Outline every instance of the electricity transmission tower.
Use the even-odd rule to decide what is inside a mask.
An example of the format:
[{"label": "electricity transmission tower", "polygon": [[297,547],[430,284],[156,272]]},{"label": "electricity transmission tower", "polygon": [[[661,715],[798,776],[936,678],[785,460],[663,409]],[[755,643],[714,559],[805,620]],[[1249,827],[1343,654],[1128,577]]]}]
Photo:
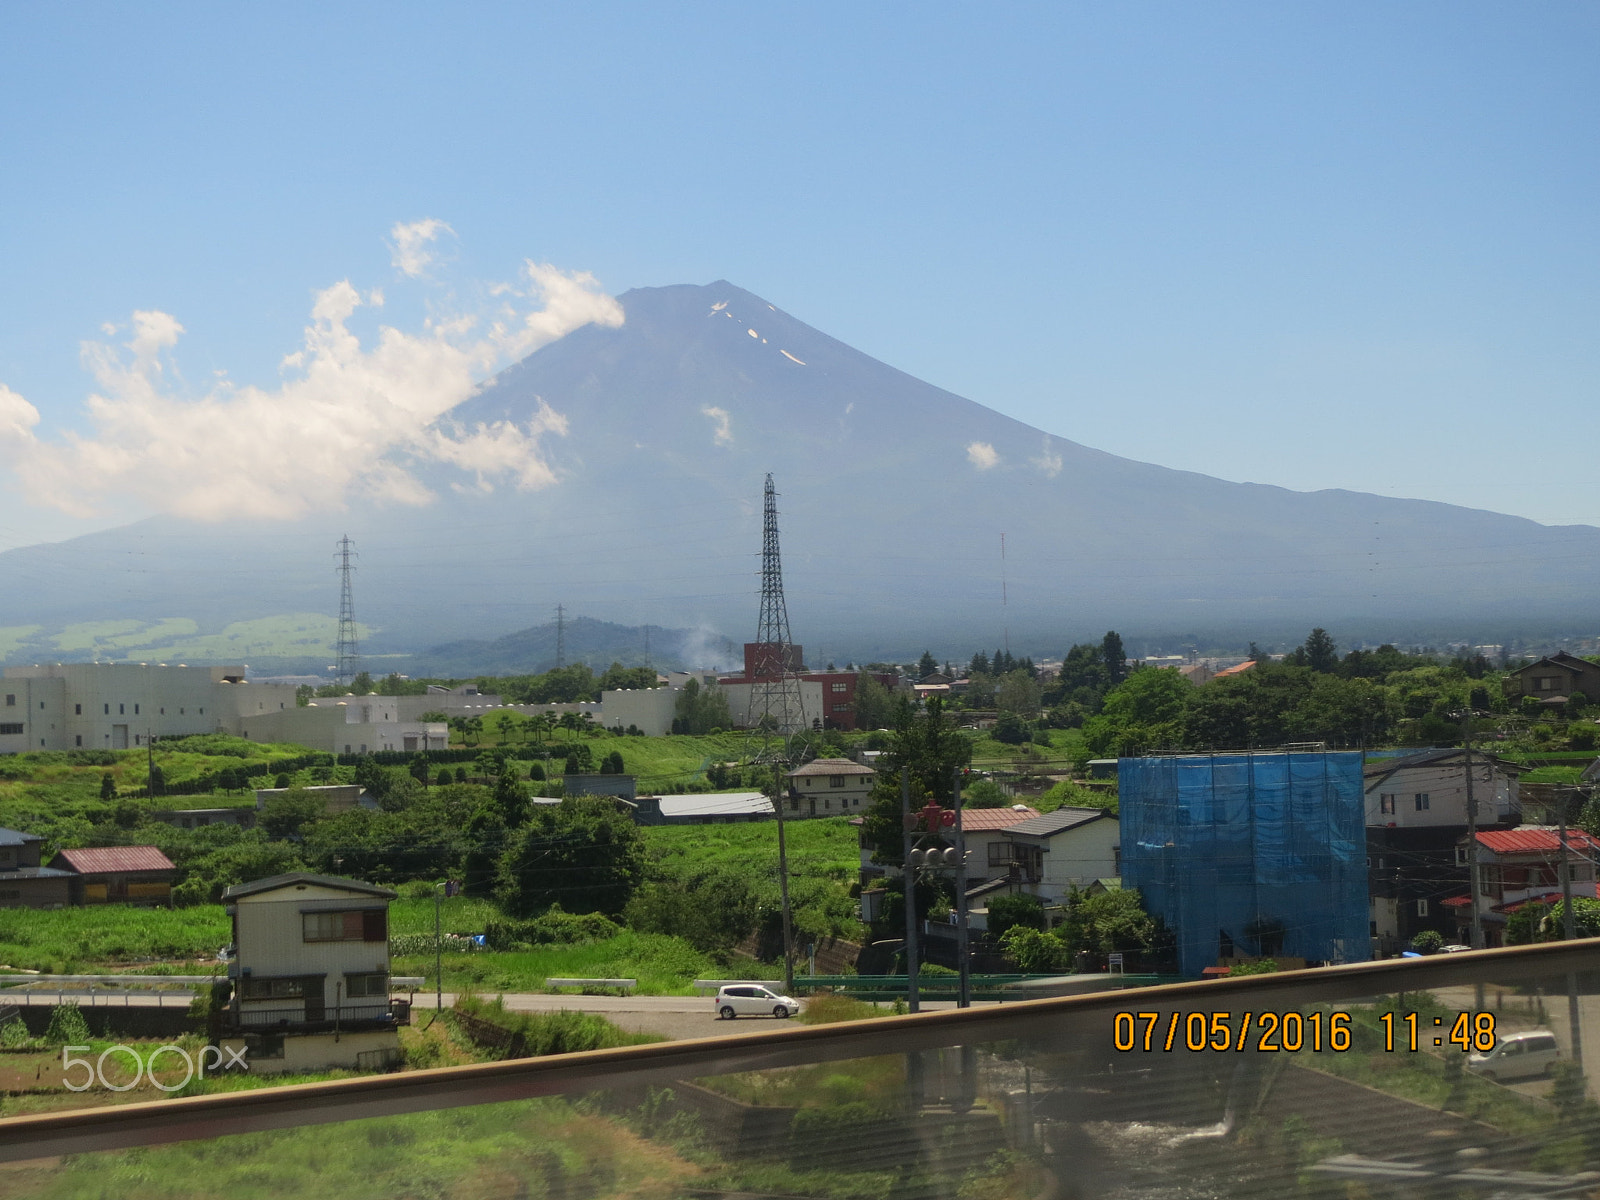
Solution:
[{"label": "electricity transmission tower", "polygon": [[558,603],[557,611],[556,667],[559,669],[565,667],[564,606]]},{"label": "electricity transmission tower", "polygon": [[348,684],[360,670],[360,663],[355,619],[353,611],[352,578],[352,557],[356,557],[351,540],[345,534],[338,543],[339,550],[336,556],[340,559],[341,593],[335,669],[336,682]]},{"label": "electricity transmission tower", "polygon": [[751,668],[751,685],[748,724],[753,736],[782,739],[776,747],[768,739],[754,762],[790,762],[802,749],[803,736],[808,728],[804,710],[798,648],[793,646],[783,589],[775,490],[772,475],[768,473],[764,485],[764,522],[760,616]]}]

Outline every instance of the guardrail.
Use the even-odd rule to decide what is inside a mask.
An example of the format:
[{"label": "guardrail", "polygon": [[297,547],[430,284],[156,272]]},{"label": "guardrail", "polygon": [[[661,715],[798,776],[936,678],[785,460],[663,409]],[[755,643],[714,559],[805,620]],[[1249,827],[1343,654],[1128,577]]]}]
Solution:
[{"label": "guardrail", "polygon": [[[1531,1009],[1539,993],[1551,998],[1551,1024],[1564,1024],[1575,980],[1588,973],[1591,999],[1600,938],[1150,987],[1139,992],[1135,1015],[1123,993],[1104,993],[734,1035],[111,1106],[0,1119],[0,1162],[118,1149],[533,1098],[652,1086],[730,1073],[1014,1042],[1068,1052],[1054,1068],[1061,1076],[1060,1102],[1075,1102],[1077,1080],[1127,1080],[1131,1089],[1117,1099],[1128,1119],[1208,1123],[1217,1119],[1216,1085],[1226,1092],[1245,1074],[1233,1064],[1246,1058],[1212,1056],[1206,1041],[1219,1033],[1209,1022],[1216,1012],[1279,1014],[1307,1006],[1366,1002],[1398,1009],[1405,994],[1441,989],[1449,1008],[1471,1008],[1474,987],[1493,981],[1509,990],[1509,1004]],[[1339,1117],[1364,1134],[1380,1126],[1415,1147],[1419,1125],[1392,1117],[1407,1101],[1396,1097],[1380,1115],[1372,1091],[1308,1069],[1304,1079],[1322,1089],[1300,1097],[1311,1128]],[[1266,1087],[1283,1047],[1270,1044],[1257,1073]],[[1112,1042],[1122,1036],[1154,1040],[1120,1055]],[[1108,1120],[1106,1102],[1096,1099],[1079,1120]],[[1163,1053],[1163,1037],[1194,1042],[1189,1053]],[[1523,1154],[1521,1135],[1504,1135],[1500,1152]],[[1336,1083],[1364,1102],[1326,1101]],[[1219,1085],[1198,1070],[1226,1062]],[[1114,1060],[1115,1075],[1083,1074],[1099,1064]],[[1436,1123],[1448,1119],[1434,1108],[1417,1111]],[[1233,1194],[1282,1195],[1281,1189]],[[1238,1163],[1231,1148],[1225,1157],[1231,1170]]]}]

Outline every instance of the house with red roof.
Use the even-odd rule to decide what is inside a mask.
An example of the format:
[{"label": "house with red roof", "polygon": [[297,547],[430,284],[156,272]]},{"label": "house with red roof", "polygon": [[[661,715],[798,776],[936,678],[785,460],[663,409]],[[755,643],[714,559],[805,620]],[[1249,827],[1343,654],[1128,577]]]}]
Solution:
[{"label": "house with red roof", "polygon": [[[1481,877],[1478,905],[1488,945],[1502,945],[1506,916],[1527,902],[1552,903],[1562,897],[1561,865],[1563,858],[1562,836],[1557,828],[1528,826],[1511,829],[1478,832],[1475,849]],[[1596,899],[1596,863],[1600,858],[1600,841],[1579,829],[1567,829],[1565,836],[1565,858],[1573,897]],[[1468,896],[1458,896],[1445,901],[1464,928],[1470,927],[1471,917]],[[1470,866],[1474,845],[1463,837],[1459,849],[1460,862]]]},{"label": "house with red roof", "polygon": [[50,863],[52,868],[70,873],[69,888],[72,905],[119,903],[139,905],[169,905],[175,865],[155,846],[121,846],[61,850]]}]

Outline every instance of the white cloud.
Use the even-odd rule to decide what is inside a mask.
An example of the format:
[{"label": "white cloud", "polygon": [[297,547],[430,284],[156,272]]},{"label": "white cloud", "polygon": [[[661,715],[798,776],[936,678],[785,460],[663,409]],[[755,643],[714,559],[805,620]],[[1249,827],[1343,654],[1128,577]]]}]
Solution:
[{"label": "white cloud", "polygon": [[446,464],[474,474],[481,489],[503,478],[524,491],[548,486],[557,479],[541,448],[544,437],[565,435],[566,419],[545,405],[525,425],[502,421],[465,428],[447,420],[448,411],[472,395],[494,370],[585,324],[622,325],[622,307],[586,273],[569,273],[530,261],[489,322],[470,315],[431,319],[416,333],[382,325],[367,346],[347,323],[362,308],[378,308],[383,298],[341,281],[317,294],[301,348],[283,359],[284,380],[275,387],[238,386],[222,378],[198,399],[180,394],[172,384],[170,358],[183,326],[165,312],[136,312],[130,338],[119,346],[86,344],[83,357],[98,387],[85,403],[91,431],[48,439],[37,436],[38,413],[25,399],[0,385],[0,456],[12,465],[31,500],[81,516],[135,505],[207,521],[237,517],[294,518],[311,511],[341,508],[352,495],[420,505],[433,497],[412,471],[421,464]]},{"label": "white cloud", "polygon": [[391,264],[407,277],[418,278],[424,273],[435,257],[432,245],[441,232],[455,233],[446,222],[433,218],[429,218],[408,223],[398,222],[391,228]]},{"label": "white cloud", "polygon": [[996,466],[999,462],[999,455],[991,444],[983,442],[972,442],[966,448],[968,461],[981,470],[988,470]]},{"label": "white cloud", "polygon": [[704,406],[701,410],[702,414],[712,419],[715,423],[714,436],[714,442],[718,445],[730,445],[733,440],[730,424],[730,414],[723,408],[712,406]]},{"label": "white cloud", "polygon": [[1060,454],[1052,449],[1052,439],[1046,434],[1040,455],[1029,460],[1031,464],[1035,466],[1043,473],[1052,478],[1058,475],[1063,467],[1063,460]]},{"label": "white cloud", "polygon": [[32,440],[32,428],[38,423],[40,416],[37,409],[22,396],[0,383],[0,445],[10,442],[26,445]]}]

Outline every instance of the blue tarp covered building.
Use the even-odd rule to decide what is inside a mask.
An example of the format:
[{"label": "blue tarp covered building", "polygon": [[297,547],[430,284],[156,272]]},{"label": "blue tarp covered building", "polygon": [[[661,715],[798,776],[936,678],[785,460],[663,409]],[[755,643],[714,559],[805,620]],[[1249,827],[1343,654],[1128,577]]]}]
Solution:
[{"label": "blue tarp covered building", "polygon": [[1118,769],[1123,885],[1140,889],[1145,905],[1176,933],[1180,972],[1196,977],[1230,947],[1242,954],[1286,955],[1326,962],[1360,961],[1370,956],[1361,753],[1313,750],[1121,758]]}]

